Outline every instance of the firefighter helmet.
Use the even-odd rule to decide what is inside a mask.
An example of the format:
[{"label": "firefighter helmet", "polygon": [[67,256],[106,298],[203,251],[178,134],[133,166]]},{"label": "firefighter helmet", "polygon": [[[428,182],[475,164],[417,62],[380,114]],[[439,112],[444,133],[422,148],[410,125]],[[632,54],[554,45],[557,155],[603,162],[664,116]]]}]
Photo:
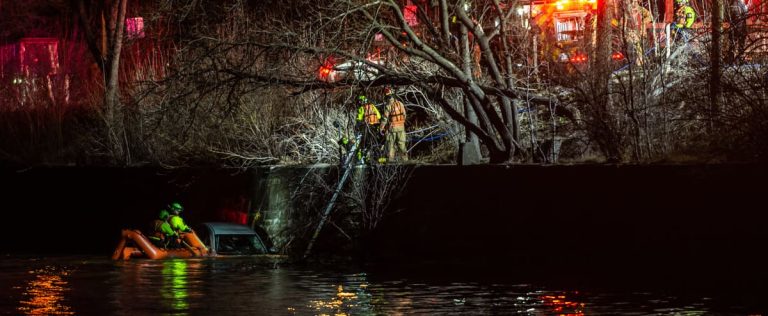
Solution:
[{"label": "firefighter helmet", "polygon": [[393,93],[392,88],[388,86],[387,86],[384,88],[384,92],[385,96],[391,96]]},{"label": "firefighter helmet", "polygon": [[675,0],[675,2],[679,5],[684,5],[688,4],[688,0]]},{"label": "firefighter helmet", "polygon": [[367,103],[369,103],[368,102],[367,98],[363,95],[361,95],[357,97],[357,102],[359,105],[363,105]]},{"label": "firefighter helmet", "polygon": [[161,210],[159,214],[159,218],[162,220],[166,220],[170,215],[168,211],[166,210]]}]

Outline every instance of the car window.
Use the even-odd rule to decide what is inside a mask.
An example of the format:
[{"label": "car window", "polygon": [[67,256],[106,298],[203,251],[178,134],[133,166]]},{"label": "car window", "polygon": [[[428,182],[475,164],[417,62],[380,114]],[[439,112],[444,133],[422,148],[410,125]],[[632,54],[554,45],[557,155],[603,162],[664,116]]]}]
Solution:
[{"label": "car window", "polygon": [[242,255],[263,254],[267,252],[257,235],[219,235],[216,237],[217,241],[217,253],[224,255]]},{"label": "car window", "polygon": [[210,237],[209,229],[205,226],[198,226],[193,229],[195,233],[198,237],[206,246],[210,248],[211,246],[209,237]]}]

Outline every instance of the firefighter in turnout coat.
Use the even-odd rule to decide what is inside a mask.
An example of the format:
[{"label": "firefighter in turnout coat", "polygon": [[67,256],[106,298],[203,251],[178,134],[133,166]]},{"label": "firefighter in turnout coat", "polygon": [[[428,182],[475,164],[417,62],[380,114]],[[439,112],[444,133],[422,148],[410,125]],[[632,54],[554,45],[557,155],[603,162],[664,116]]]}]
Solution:
[{"label": "firefighter in turnout coat", "polygon": [[394,161],[396,152],[398,153],[398,158],[402,161],[408,161],[406,145],[406,134],[404,125],[406,118],[405,106],[395,98],[394,93],[390,87],[385,88],[386,104],[381,126],[381,130],[386,136],[387,155],[388,161]]}]

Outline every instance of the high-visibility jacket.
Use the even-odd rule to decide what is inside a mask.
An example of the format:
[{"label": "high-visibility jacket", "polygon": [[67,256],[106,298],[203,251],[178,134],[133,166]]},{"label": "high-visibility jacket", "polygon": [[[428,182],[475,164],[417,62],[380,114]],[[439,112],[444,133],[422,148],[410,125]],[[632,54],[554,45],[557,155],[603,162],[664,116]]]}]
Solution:
[{"label": "high-visibility jacket", "polygon": [[171,228],[175,231],[178,232],[187,232],[191,231],[191,228],[186,225],[181,217],[177,215],[171,215],[169,220]]},{"label": "high-visibility jacket", "polygon": [[360,122],[365,121],[369,125],[373,125],[378,124],[381,118],[381,114],[373,103],[368,103],[364,105],[359,107],[358,106],[358,110],[357,121]]},{"label": "high-visibility jacket", "polygon": [[406,113],[404,105],[399,101],[393,98],[392,98],[388,104],[385,110],[384,119],[387,124],[391,127],[403,127],[406,119]]},{"label": "high-visibility jacket", "polygon": [[696,14],[692,7],[687,5],[683,5],[676,11],[675,16],[677,21],[676,26],[678,28],[691,28],[692,24],[694,23],[696,18]]},{"label": "high-visibility jacket", "polygon": [[172,237],[177,234],[171,227],[171,226],[167,221],[159,219],[153,220],[153,236],[157,237],[158,239],[163,240],[168,237]]}]

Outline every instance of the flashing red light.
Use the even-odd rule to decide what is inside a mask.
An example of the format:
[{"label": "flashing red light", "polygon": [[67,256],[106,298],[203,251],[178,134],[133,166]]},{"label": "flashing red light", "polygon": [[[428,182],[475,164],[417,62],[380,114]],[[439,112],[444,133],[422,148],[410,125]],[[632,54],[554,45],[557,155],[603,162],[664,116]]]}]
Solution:
[{"label": "flashing red light", "polygon": [[570,58],[570,62],[575,63],[582,63],[587,62],[588,58],[585,54],[577,54]]},{"label": "flashing red light", "polygon": [[325,81],[329,80],[332,74],[333,69],[336,63],[334,57],[330,56],[325,59],[325,60],[320,66],[318,70],[318,78],[321,80]]},{"label": "flashing red light", "polygon": [[614,52],[611,57],[614,60],[623,60],[624,58],[624,57],[623,53],[619,52]]},{"label": "flashing red light", "polygon": [[319,77],[324,80],[328,77],[331,71],[331,68],[325,65],[324,65],[319,68]]}]

